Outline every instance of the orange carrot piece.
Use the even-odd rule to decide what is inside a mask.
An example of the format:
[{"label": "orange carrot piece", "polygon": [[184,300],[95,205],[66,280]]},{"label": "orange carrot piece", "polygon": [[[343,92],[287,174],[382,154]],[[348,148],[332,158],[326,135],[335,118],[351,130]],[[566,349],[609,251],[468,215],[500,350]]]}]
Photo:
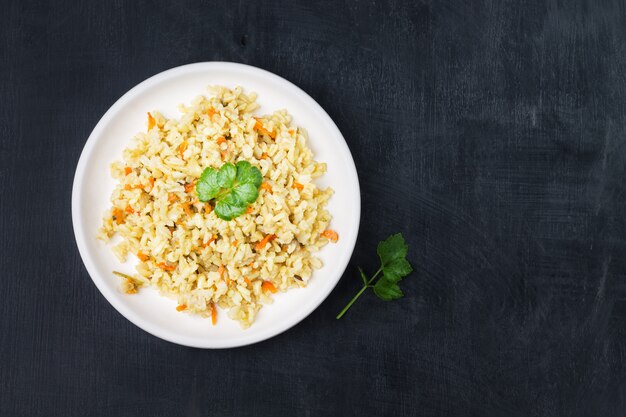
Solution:
[{"label": "orange carrot piece", "polygon": [[124,223],[124,215],[122,210],[118,208],[114,208],[112,212],[112,218],[118,225]]},{"label": "orange carrot piece", "polygon": [[271,132],[265,128],[261,122],[260,123],[259,119],[255,118],[256,122],[254,126],[254,129],[261,133],[266,135],[270,137],[271,139],[275,139],[276,135],[274,132]]},{"label": "orange carrot piece", "polygon": [[271,185],[268,183],[264,182],[260,185],[260,189],[261,188],[271,193],[273,192]]},{"label": "orange carrot piece", "polygon": [[304,186],[303,184],[296,182],[294,182],[292,186],[294,186],[292,187],[301,191],[302,189],[303,191]]},{"label": "orange carrot piece", "polygon": [[235,240],[230,244],[234,247],[236,247],[238,244],[238,240]]},{"label": "orange carrot piece", "polygon": [[211,315],[212,325],[216,325],[217,319],[217,310],[213,302],[211,305]]},{"label": "orange carrot piece", "polygon": [[190,183],[185,184],[184,188],[185,192],[189,193],[191,191],[194,189],[195,189],[196,181],[193,181]]},{"label": "orange carrot piece", "polygon": [[129,205],[127,205],[125,209],[125,212],[131,214],[135,213],[135,210]]},{"label": "orange carrot piece", "polygon": [[276,293],[277,291],[276,287],[274,286],[272,282],[268,281],[264,281],[262,284],[262,287],[263,291],[267,292]]},{"label": "orange carrot piece", "polygon": [[149,256],[141,252],[138,252],[137,255],[140,261],[144,262],[149,259]]},{"label": "orange carrot piece", "polygon": [[168,202],[173,203],[171,202],[175,202],[178,198],[176,194],[174,193],[169,193],[168,196]]},{"label": "orange carrot piece", "polygon": [[268,234],[259,242],[255,245],[255,248],[258,250],[262,250],[260,249],[264,248],[267,243],[276,238],[276,235],[274,234]]},{"label": "orange carrot piece", "polygon": [[133,169],[130,167],[125,167],[124,169],[125,175],[128,175],[132,173]]},{"label": "orange carrot piece", "polygon": [[264,160],[270,157],[269,156],[267,153],[263,153],[260,158],[260,159]]},{"label": "orange carrot piece", "polygon": [[148,131],[149,131],[156,125],[156,121],[153,116],[152,116],[150,112],[147,113],[148,119]]},{"label": "orange carrot piece", "polygon": [[207,214],[210,213],[213,209],[213,208],[210,203],[206,203],[204,206],[206,215]]},{"label": "orange carrot piece", "polygon": [[251,285],[251,281],[246,277],[243,278],[243,279],[247,286]]},{"label": "orange carrot piece", "polygon": [[188,148],[188,142],[184,141],[184,143],[183,141],[179,147],[179,152],[181,159],[184,159],[184,153],[187,148]]},{"label": "orange carrot piece", "polygon": [[288,133],[291,135],[292,135],[296,132],[295,131],[294,129],[290,129],[289,131],[288,129]]},{"label": "orange carrot piece", "polygon": [[205,243],[202,245],[205,247],[209,246],[212,242],[216,240],[217,236],[218,235],[212,235],[212,237]]},{"label": "orange carrot piece", "polygon": [[207,111],[207,116],[208,114],[209,118],[213,118],[211,117],[217,113],[217,111],[212,107],[210,107]]},{"label": "orange carrot piece", "polygon": [[226,139],[222,136],[221,136],[217,138],[217,144],[220,145],[226,141]]},{"label": "orange carrot piece", "polygon": [[174,271],[176,268],[176,266],[172,266],[165,263],[157,263],[157,267],[158,267],[166,271]]},{"label": "orange carrot piece", "polygon": [[148,188],[147,192],[153,191],[152,190],[154,187],[155,182],[155,178],[151,177],[150,177],[148,181],[149,181],[149,185],[148,183],[149,189]]},{"label": "orange carrot piece", "polygon": [[176,310],[180,312],[186,310],[188,308],[187,305],[183,304],[176,306]]},{"label": "orange carrot piece", "polygon": [[228,151],[221,151],[220,153],[222,161],[226,159],[228,155]]},{"label": "orange carrot piece", "polygon": [[185,202],[187,203],[182,203],[180,204],[183,209],[188,216],[191,216],[193,213],[190,207],[192,203],[190,202]]},{"label": "orange carrot piece", "polygon": [[246,214],[250,214],[254,211],[253,210],[252,206],[248,206],[246,209]]},{"label": "orange carrot piece", "polygon": [[218,268],[218,271],[220,279],[222,278],[225,271],[225,269],[224,265],[220,265]]},{"label": "orange carrot piece", "polygon": [[125,184],[124,186],[124,190],[131,190],[132,188],[130,184]]},{"label": "orange carrot piece", "polygon": [[334,243],[338,241],[339,237],[337,233],[334,230],[328,229],[321,233],[321,236],[326,238],[333,242]]}]

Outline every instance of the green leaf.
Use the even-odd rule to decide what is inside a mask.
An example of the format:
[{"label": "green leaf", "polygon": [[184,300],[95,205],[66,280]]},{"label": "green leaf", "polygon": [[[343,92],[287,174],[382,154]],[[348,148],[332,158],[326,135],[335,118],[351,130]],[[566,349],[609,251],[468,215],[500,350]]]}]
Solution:
[{"label": "green leaf", "polygon": [[217,216],[222,219],[228,221],[245,213],[246,209],[246,206],[240,206],[234,205],[222,200],[217,203],[214,210]]},{"label": "green leaf", "polygon": [[402,235],[399,233],[391,236],[378,244],[377,252],[381,261],[381,267],[388,280],[395,282],[406,276],[412,272],[412,268],[410,264],[406,259],[408,248]]},{"label": "green leaf", "polygon": [[394,280],[389,278],[387,275],[385,275],[379,279],[374,286],[373,290],[378,297],[385,301],[389,301],[403,297],[403,292]]},{"label": "green leaf", "polygon": [[239,184],[251,184],[258,188],[262,182],[262,175],[259,169],[253,166],[247,161],[240,161],[236,163],[237,172],[236,179]]},{"label": "green leaf", "polygon": [[215,208],[216,215],[225,220],[230,220],[246,212],[247,205],[255,202],[259,194],[258,190],[262,180],[262,175],[259,169],[253,166],[248,161],[240,161],[235,165],[231,163],[226,163],[218,170],[211,168],[206,168],[203,172],[196,186],[196,189],[199,199],[204,202],[212,200],[216,203]]},{"label": "green leaf", "polygon": [[387,264],[383,266],[383,273],[390,275],[396,275],[401,278],[406,276],[410,274],[413,270],[409,262],[404,258],[394,260]]},{"label": "green leaf", "polygon": [[[363,285],[361,289],[347,304],[335,318],[341,319],[357,300],[367,289],[372,287],[375,294],[381,299],[387,301],[391,301],[405,296],[398,284],[401,280],[414,270],[406,258],[408,251],[408,247],[401,233],[397,233],[378,243],[377,252],[381,262],[381,266],[373,276],[368,279],[360,267],[359,269],[360,275],[363,281]],[[374,285],[370,285],[379,275],[382,271],[382,276],[378,278]]]},{"label": "green leaf", "polygon": [[237,205],[246,205],[254,202],[258,197],[258,187],[253,184],[249,183],[244,183],[246,184],[241,184],[233,188],[232,192],[230,194],[231,197],[233,197],[233,201],[238,201]]},{"label": "green leaf", "polygon": [[378,244],[377,251],[383,267],[397,260],[405,258],[408,252],[408,248],[401,233],[396,233]]},{"label": "green leaf", "polygon": [[217,178],[218,174],[216,170],[212,168],[206,168],[203,172],[199,180],[196,185],[196,190],[199,200],[205,202],[210,200],[216,196],[219,192],[221,188],[218,183]]},{"label": "green leaf", "polygon": [[234,183],[237,173],[237,169],[234,164],[230,163],[225,163],[220,169],[218,175],[218,184],[223,188],[229,188],[233,187]]}]

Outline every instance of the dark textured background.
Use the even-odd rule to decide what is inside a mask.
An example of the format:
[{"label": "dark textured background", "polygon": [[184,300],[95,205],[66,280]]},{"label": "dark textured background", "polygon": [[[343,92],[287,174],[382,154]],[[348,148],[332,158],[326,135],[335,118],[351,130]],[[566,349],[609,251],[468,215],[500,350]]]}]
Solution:
[{"label": "dark textured background", "polygon": [[[626,412],[626,185],[626,4],[621,1],[508,1],[494,0],[407,2],[288,1],[198,3],[169,1],[32,2],[3,0],[0,27],[0,416],[586,416],[624,416]],[[299,85],[326,109],[343,133],[353,153],[361,181],[363,208],[360,237],[347,273],[323,305],[294,329],[261,344],[231,350],[203,351],[170,344],[141,331],[117,313],[98,292],[85,271],[74,242],[70,213],[71,184],[78,157],[90,132],[106,109],[133,85],[161,71],[183,64],[213,60],[242,62],[267,69]],[[396,230],[405,233],[416,273],[403,283],[407,297],[389,304],[366,294],[340,323],[333,318],[358,288],[357,264],[374,270],[376,242]]]}]

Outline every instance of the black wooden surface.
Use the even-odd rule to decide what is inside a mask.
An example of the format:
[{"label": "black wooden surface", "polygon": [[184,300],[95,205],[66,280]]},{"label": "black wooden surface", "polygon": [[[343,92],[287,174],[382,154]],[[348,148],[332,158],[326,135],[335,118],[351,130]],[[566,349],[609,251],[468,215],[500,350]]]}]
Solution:
[{"label": "black wooden surface", "polygon": [[[249,1],[209,3],[166,1],[32,2],[2,1],[0,42],[0,416],[624,416],[626,412],[626,222],[626,4],[621,1],[504,1],[500,0],[376,2]],[[299,85],[325,108],[342,131],[353,153],[361,181],[363,207],[360,236],[349,269],[328,299],[300,325],[268,341],[244,348],[216,351],[190,349],[162,341],[133,326],[109,305],[88,278],[74,243],[69,205],[74,169],[87,136],[108,107],[132,86],[155,73],[183,64],[214,60],[242,62],[267,69]],[[340,323],[333,318],[358,288],[357,264],[372,271],[377,241],[398,230],[406,235],[416,273],[402,283],[407,297],[389,304],[365,295]]]}]

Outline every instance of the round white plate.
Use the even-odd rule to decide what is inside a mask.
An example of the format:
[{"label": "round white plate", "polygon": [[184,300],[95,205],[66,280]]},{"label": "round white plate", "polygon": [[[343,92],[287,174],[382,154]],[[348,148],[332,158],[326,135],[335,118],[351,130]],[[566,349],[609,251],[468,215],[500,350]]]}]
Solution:
[{"label": "round white plate", "polygon": [[[258,342],[279,334],[304,319],[328,296],[344,272],[353,251],[357,237],[360,217],[360,190],[355,165],[344,138],[330,117],[310,96],[288,81],[264,70],[241,64],[218,62],[185,65],[158,74],[139,84],[124,95],[106,112],[89,137],[79,160],[74,179],[72,198],[72,218],[76,241],[83,261],[96,286],[114,308],[136,325],[155,336],[179,344],[202,348],[223,348],[240,346]],[[110,175],[110,163],[122,158],[122,150],[128,146],[134,134],[145,129],[146,112],[157,110],[169,117],[178,117],[177,104],[189,102],[198,95],[207,94],[207,85],[242,86],[246,92],[258,92],[259,114],[270,113],[278,109],[287,109],[293,117],[293,123],[306,129],[316,160],[327,163],[328,172],[316,182],[323,187],[330,186],[336,191],[327,205],[332,217],[331,226],[340,236],[338,243],[327,245],[318,253],[324,264],[322,269],[315,271],[307,287],[273,295],[275,303],[263,307],[251,327],[244,330],[223,311],[219,310],[218,325],[212,326],[210,320],[177,312],[175,300],[160,295],[152,288],[143,289],[137,294],[128,296],[119,290],[120,280],[111,273],[116,270],[132,273],[135,265],[130,261],[122,265],[113,254],[110,246],[96,239],[104,211],[110,204],[110,196],[115,184]],[[335,311],[325,315],[330,325],[334,320]]]}]

